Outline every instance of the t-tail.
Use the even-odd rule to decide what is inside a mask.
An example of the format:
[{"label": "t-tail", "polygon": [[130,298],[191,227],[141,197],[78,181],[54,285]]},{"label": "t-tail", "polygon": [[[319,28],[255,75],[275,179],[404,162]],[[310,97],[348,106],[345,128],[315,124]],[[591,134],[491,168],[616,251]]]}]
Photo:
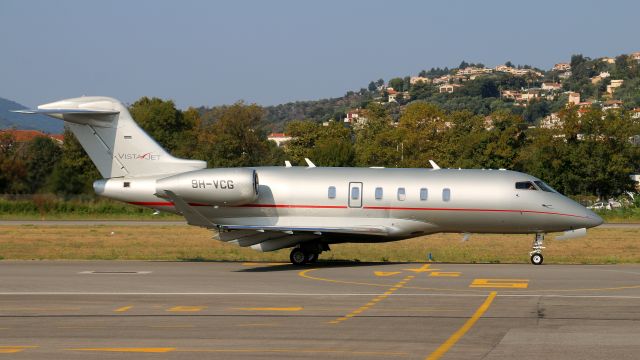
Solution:
[{"label": "t-tail", "polygon": [[73,132],[101,174],[104,178],[149,176],[181,173],[206,168],[206,162],[198,160],[190,160],[173,157],[136,124],[126,107],[122,103],[115,99],[107,97],[80,97],[53,102],[38,106],[37,110],[21,110],[15,112],[44,114],[65,121],[66,126]]}]

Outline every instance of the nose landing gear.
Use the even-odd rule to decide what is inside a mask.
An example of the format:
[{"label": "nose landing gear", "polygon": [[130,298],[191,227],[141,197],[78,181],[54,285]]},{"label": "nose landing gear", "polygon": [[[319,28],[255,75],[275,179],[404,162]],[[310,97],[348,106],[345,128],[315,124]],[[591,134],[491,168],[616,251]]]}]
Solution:
[{"label": "nose landing gear", "polygon": [[531,263],[535,265],[541,265],[544,259],[542,253],[542,249],[544,249],[543,243],[544,239],[544,233],[536,233],[532,246],[532,251],[529,253],[530,257]]}]

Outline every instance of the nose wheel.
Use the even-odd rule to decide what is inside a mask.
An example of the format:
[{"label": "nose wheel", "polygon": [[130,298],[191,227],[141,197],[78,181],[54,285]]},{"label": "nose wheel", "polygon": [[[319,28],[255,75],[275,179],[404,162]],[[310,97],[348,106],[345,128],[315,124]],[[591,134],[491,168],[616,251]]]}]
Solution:
[{"label": "nose wheel", "polygon": [[542,254],[542,250],[546,247],[543,246],[544,237],[544,233],[536,233],[532,246],[532,251],[529,253],[531,262],[534,265],[540,265],[544,262],[544,258]]}]

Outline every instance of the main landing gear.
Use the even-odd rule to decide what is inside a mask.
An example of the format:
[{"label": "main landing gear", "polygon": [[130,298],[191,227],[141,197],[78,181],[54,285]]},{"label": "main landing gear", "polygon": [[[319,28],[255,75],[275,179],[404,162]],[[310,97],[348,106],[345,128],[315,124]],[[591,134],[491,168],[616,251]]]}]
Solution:
[{"label": "main landing gear", "polygon": [[302,265],[310,263],[315,263],[318,259],[321,252],[330,250],[328,244],[313,243],[311,244],[301,244],[291,250],[290,256],[290,260],[293,265]]},{"label": "main landing gear", "polygon": [[544,259],[542,253],[542,249],[544,249],[543,243],[544,239],[544,233],[536,233],[532,246],[532,251],[528,254],[530,255],[531,263],[535,265],[541,265]]}]

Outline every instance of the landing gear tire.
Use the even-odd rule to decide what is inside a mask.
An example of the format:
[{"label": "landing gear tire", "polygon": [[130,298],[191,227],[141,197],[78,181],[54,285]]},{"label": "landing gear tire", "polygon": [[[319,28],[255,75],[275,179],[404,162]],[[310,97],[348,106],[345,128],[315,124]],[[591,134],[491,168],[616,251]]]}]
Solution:
[{"label": "landing gear tire", "polygon": [[304,265],[307,261],[307,255],[302,249],[298,248],[293,248],[290,254],[290,260],[293,265],[298,265],[296,266]]},{"label": "landing gear tire", "polygon": [[540,265],[542,264],[544,259],[542,254],[532,254],[530,260],[531,258],[531,263],[535,265]]},{"label": "landing gear tire", "polygon": [[306,261],[308,263],[316,263],[318,260],[319,254],[317,253],[312,252],[307,254]]},{"label": "landing gear tire", "polygon": [[542,250],[546,247],[543,246],[544,237],[544,233],[536,233],[534,239],[532,246],[532,251],[529,253],[531,262],[534,265],[541,265],[544,259],[542,254]]}]

